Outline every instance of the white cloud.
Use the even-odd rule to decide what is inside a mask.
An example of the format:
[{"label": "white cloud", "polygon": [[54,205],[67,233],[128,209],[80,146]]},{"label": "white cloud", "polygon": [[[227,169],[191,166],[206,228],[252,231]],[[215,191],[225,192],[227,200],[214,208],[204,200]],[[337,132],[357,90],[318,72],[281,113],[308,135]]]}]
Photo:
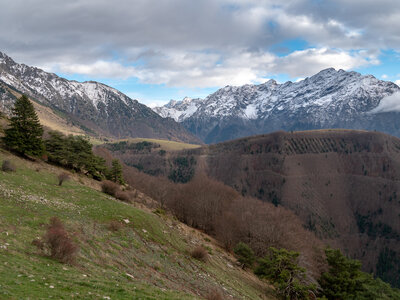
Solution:
[{"label": "white cloud", "polygon": [[395,111],[398,112],[400,111],[400,92],[398,92],[393,94],[382,99],[380,103],[376,108],[371,111],[371,113],[378,113]]},{"label": "white cloud", "polygon": [[388,77],[388,75],[386,74],[384,74],[380,77],[383,79],[387,79]]},{"label": "white cloud", "polygon": [[400,80],[397,80],[393,82],[399,86],[400,86]]},{"label": "white cloud", "polygon": [[182,87],[195,88],[216,87],[228,85],[239,85],[265,82],[271,75],[284,73],[293,78],[302,78],[313,75],[323,69],[331,67],[347,70],[357,67],[379,63],[374,55],[369,55],[363,51],[353,52],[323,48],[317,49],[313,48],[301,51],[296,51],[286,56],[280,57],[268,52],[251,52],[245,49],[221,53],[213,52],[191,52],[160,50],[149,53],[145,50],[137,49],[137,55],[143,63],[135,67],[126,66],[114,61],[101,61],[85,64],[58,64],[45,66],[47,70],[71,74],[80,74],[100,78],[126,79],[132,77],[138,78],[141,82],[151,84],[165,84],[171,87]]},{"label": "white cloud", "polygon": [[[263,82],[265,77],[284,73],[293,78],[310,76],[325,68],[331,67],[348,70],[363,66],[380,63],[377,58],[381,48],[400,49],[400,36],[398,32],[398,21],[400,17],[400,0],[340,0],[327,2],[303,0],[280,1],[276,0],[210,0],[198,1],[176,0],[136,0],[116,0],[112,2],[105,0],[62,1],[46,0],[29,1],[14,0],[3,3],[0,12],[0,51],[4,51],[18,61],[33,65],[45,65],[46,69],[58,72],[83,74],[88,76],[124,79],[135,76],[143,83],[159,83],[177,87],[212,87]],[[303,39],[314,47],[299,51],[288,50],[289,54],[281,57],[269,52],[270,47],[291,39]],[[10,27],[17,19],[18,25]],[[31,13],[40,10],[40,15]]]},{"label": "white cloud", "polygon": [[67,74],[78,74],[90,76],[97,78],[101,77],[119,79],[126,79],[132,77],[136,77],[138,72],[134,67],[127,67],[117,62],[109,61],[104,61],[100,60],[90,64],[67,64],[61,63],[50,66],[44,67],[53,72],[59,72]]},{"label": "white cloud", "polygon": [[334,50],[325,48],[315,49],[316,48],[300,51],[296,51],[284,57],[277,59],[274,67],[274,71],[288,74],[292,77],[304,77],[312,75],[323,69],[331,67],[347,70],[371,64],[378,64],[379,62],[375,55],[369,55],[362,51],[353,53],[348,51],[338,50]]}]

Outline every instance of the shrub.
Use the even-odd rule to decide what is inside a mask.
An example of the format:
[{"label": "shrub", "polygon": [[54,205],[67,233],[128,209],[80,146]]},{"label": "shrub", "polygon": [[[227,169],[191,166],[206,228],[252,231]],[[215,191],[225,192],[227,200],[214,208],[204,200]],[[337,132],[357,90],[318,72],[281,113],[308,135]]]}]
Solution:
[{"label": "shrub", "polygon": [[38,239],[34,239],[31,244],[35,246],[40,250],[43,251],[45,249],[45,245],[43,241],[41,240],[43,239],[36,238]]},{"label": "shrub", "polygon": [[108,224],[108,229],[111,231],[116,232],[123,228],[123,224],[122,224],[119,222],[114,220],[112,221]]},{"label": "shrub", "polygon": [[128,192],[122,191],[116,191],[115,194],[115,198],[116,198],[122,201],[126,202],[130,202],[131,200],[130,194]]},{"label": "shrub", "polygon": [[104,180],[103,182],[102,180],[101,186],[102,192],[103,192],[112,196],[115,196],[116,194],[119,190],[119,185],[113,182],[108,180]]},{"label": "shrub", "polygon": [[77,252],[78,248],[73,242],[61,221],[61,220],[56,217],[52,217],[46,233],[44,237],[44,242],[45,246],[49,249],[51,257],[60,261],[64,263],[73,263]]},{"label": "shrub", "polygon": [[238,257],[238,261],[241,263],[242,267],[243,268],[247,267],[250,268],[252,267],[255,260],[255,256],[253,250],[246,244],[242,242],[241,242],[237,244],[233,250],[237,257]]},{"label": "shrub", "polygon": [[2,164],[2,171],[7,172],[15,172],[16,170],[16,168],[14,164],[13,164],[8,160],[4,160]]},{"label": "shrub", "polygon": [[314,294],[316,287],[313,285],[307,285],[305,282],[305,269],[298,266],[297,261],[299,254],[298,252],[290,251],[283,249],[278,249],[271,247],[269,249],[269,254],[263,258],[259,260],[259,264],[255,271],[255,274],[263,278],[270,280],[275,284],[278,293],[285,299],[309,299],[310,294]]},{"label": "shrub", "polygon": [[374,277],[370,274],[365,273],[361,271],[361,264],[359,261],[347,258],[338,250],[328,248],[325,250],[327,261],[329,266],[329,270],[323,273],[319,281],[320,285],[323,290],[323,295],[328,299],[400,299],[400,291],[397,289],[392,289],[389,284],[385,283],[379,279]]},{"label": "shrub", "polygon": [[220,292],[216,291],[218,290],[214,290],[212,291],[206,296],[206,300],[223,300],[223,297]]},{"label": "shrub", "polygon": [[59,174],[58,177],[58,185],[60,186],[62,185],[64,181],[66,181],[70,179],[69,174],[65,172],[63,172]]},{"label": "shrub", "polygon": [[205,250],[202,246],[198,246],[191,251],[191,256],[194,258],[203,262],[207,262],[208,258],[208,253],[206,249]]}]

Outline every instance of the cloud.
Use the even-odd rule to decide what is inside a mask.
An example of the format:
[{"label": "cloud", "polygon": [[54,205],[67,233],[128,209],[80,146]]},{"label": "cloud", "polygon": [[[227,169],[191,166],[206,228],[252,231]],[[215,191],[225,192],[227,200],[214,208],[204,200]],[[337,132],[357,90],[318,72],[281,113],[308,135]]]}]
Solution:
[{"label": "cloud", "polygon": [[292,77],[304,77],[312,75],[323,69],[331,67],[347,70],[371,64],[378,64],[379,62],[375,55],[366,53],[363,51],[354,52],[339,50],[335,50],[324,48],[316,49],[314,48],[301,51],[296,51],[284,57],[277,59],[274,67],[274,71],[288,74]]},{"label": "cloud", "polygon": [[[176,0],[116,0],[112,2],[105,0],[76,0],[68,1],[38,0],[32,1],[15,0],[3,2],[0,12],[0,48],[19,62],[44,67],[48,70],[65,73],[77,73],[91,76],[124,79],[134,76],[144,83],[155,83],[178,87],[212,87],[262,82],[266,77],[284,73],[293,78],[309,76],[327,67],[341,68],[346,70],[379,63],[378,57],[381,49],[391,48],[400,50],[400,36],[397,29],[400,16],[400,1],[394,0],[315,1],[307,0],[293,0],[284,2],[276,0],[208,0],[198,1]],[[288,40],[300,38],[313,47],[290,52],[285,57],[278,56],[270,50],[273,46]]]},{"label": "cloud", "polygon": [[178,87],[182,86],[203,88],[212,86],[239,85],[266,82],[266,75],[280,74],[284,73],[293,78],[310,76],[325,68],[332,67],[346,70],[371,64],[379,63],[374,55],[369,55],[363,51],[351,52],[322,48],[297,51],[284,57],[280,57],[268,52],[251,52],[244,49],[240,51],[232,51],[228,53],[178,53],[174,52],[166,53],[161,51],[147,58],[144,67],[138,67],[136,71],[137,76],[142,82],[159,84],[163,83],[169,86]]},{"label": "cloud", "polygon": [[393,94],[382,99],[378,106],[369,113],[376,113],[391,112],[395,111],[396,112],[400,112],[400,92],[398,92]]},{"label": "cloud", "polygon": [[268,75],[287,74],[292,78],[305,77],[313,75],[323,69],[331,67],[347,70],[367,65],[379,63],[376,57],[363,51],[353,52],[323,48],[317,49],[313,48],[300,51],[296,51],[286,56],[281,57],[269,52],[253,52],[246,49],[234,50],[227,52],[202,52],[196,51],[188,52],[176,50],[164,50],[150,51],[137,49],[137,61],[141,62],[135,66],[126,66],[119,62],[102,60],[87,64],[61,63],[44,65],[43,68],[48,71],[66,74],[80,74],[95,78],[102,78],[125,79],[133,77],[138,78],[142,83],[155,84],[164,84],[170,87],[182,87],[195,88],[216,87],[228,85],[235,85],[252,84],[265,82]]},{"label": "cloud", "polygon": [[400,86],[400,80],[397,80],[393,82],[399,86]]},{"label": "cloud", "polygon": [[60,72],[66,74],[79,74],[91,76],[95,78],[101,78],[126,79],[132,77],[137,77],[137,73],[138,73],[134,67],[126,67],[119,63],[115,62],[109,62],[101,60],[90,64],[67,64],[61,63],[45,67],[44,68],[50,71],[55,72]]}]

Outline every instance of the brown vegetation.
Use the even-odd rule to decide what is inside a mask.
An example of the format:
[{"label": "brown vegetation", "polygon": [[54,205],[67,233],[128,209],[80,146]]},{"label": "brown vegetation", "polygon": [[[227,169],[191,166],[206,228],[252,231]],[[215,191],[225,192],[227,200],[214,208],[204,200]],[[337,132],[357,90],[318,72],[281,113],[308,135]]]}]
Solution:
[{"label": "brown vegetation", "polygon": [[4,160],[2,164],[2,171],[7,172],[14,172],[16,171],[16,167],[15,166],[12,162],[8,160]]},{"label": "brown vegetation", "polygon": [[206,300],[222,300],[224,299],[221,293],[216,290],[211,291],[206,297]]},{"label": "brown vegetation", "polygon": [[130,194],[131,193],[129,193],[125,191],[117,191],[115,194],[115,198],[124,202],[131,202],[131,198],[132,198]]},{"label": "brown vegetation", "polygon": [[[231,228],[238,228],[242,231],[242,216],[239,218],[234,206],[243,201],[247,201],[246,210],[253,206],[254,197],[278,207],[277,211],[266,205],[255,212],[270,210],[272,224],[279,220],[274,217],[281,214],[282,206],[295,213],[297,226],[305,228],[333,247],[341,248],[346,255],[362,260],[365,272],[372,270],[383,279],[390,278],[391,283],[398,284],[396,277],[399,271],[400,251],[400,224],[397,220],[400,213],[399,201],[400,181],[400,139],[380,133],[349,130],[321,130],[304,132],[281,132],[245,138],[191,150],[169,153],[161,157],[157,153],[131,156],[126,152],[122,158],[128,162],[142,166],[141,172],[136,172],[138,178],[130,179],[130,184],[154,198],[173,211],[180,220],[218,236],[227,248],[231,248],[238,231],[227,231],[222,224],[229,223]],[[195,177],[186,185],[173,185],[165,179],[170,173],[175,157],[186,157],[196,159]],[[201,172],[205,173],[208,179],[201,184],[207,187],[211,177],[210,190],[217,181],[233,188],[240,195],[227,197],[230,201],[217,201],[223,208],[223,213],[213,217],[214,213],[206,207],[217,198],[196,183]],[[164,178],[146,177],[144,173],[152,174],[157,169]],[[264,221],[258,222],[256,217],[254,221],[264,225]],[[221,211],[221,207],[214,210]],[[254,202],[257,207],[259,202]]]},{"label": "brown vegetation", "polygon": [[105,181],[102,181],[101,186],[102,192],[106,193],[107,194],[115,197],[116,193],[120,190],[120,188],[118,184],[112,181],[107,180],[103,180]]},{"label": "brown vegetation", "polygon": [[[299,218],[287,209],[249,197],[244,197],[230,187],[203,174],[198,174],[187,184],[176,184],[163,177],[158,177],[147,175],[131,167],[124,166],[123,171],[129,185],[153,198],[169,210],[181,221],[191,226],[202,230],[206,233],[215,236],[227,249],[231,249],[239,242],[245,242],[254,250],[255,255],[263,256],[269,247],[285,248],[301,252],[300,263],[312,271],[315,277],[319,274],[321,268],[322,244],[313,234],[304,229],[303,225]],[[111,161],[112,157],[108,151],[103,149],[103,157]]]},{"label": "brown vegetation", "polygon": [[64,182],[70,179],[70,177],[68,173],[64,172],[63,172],[59,174],[57,178],[58,178],[58,184],[60,187],[63,183]]},{"label": "brown vegetation", "polygon": [[56,217],[52,217],[49,224],[46,232],[42,239],[36,239],[32,241],[32,245],[36,246],[39,250],[44,251],[48,251],[50,256],[51,257],[61,262],[70,264],[74,263],[78,249],[77,245],[75,245],[60,219]]},{"label": "brown vegetation", "polygon": [[112,221],[108,224],[108,229],[111,231],[116,232],[120,230],[124,227],[122,223],[118,221],[114,220]]},{"label": "brown vegetation", "polygon": [[203,262],[207,262],[209,258],[207,250],[203,247],[201,246],[196,246],[191,252],[191,256],[194,258]]}]

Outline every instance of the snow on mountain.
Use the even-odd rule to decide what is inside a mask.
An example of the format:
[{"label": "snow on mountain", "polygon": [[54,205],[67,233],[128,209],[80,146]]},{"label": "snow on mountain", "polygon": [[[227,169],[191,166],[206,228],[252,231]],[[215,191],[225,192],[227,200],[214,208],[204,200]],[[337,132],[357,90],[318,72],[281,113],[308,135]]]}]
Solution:
[{"label": "snow on mountain", "polygon": [[[46,72],[40,69],[17,63],[10,57],[0,52],[0,81],[48,106],[55,108],[81,121],[84,126],[90,128],[94,131],[112,135],[118,137],[150,137],[170,139],[189,142],[200,142],[197,138],[188,132],[179,124],[170,119],[164,119],[146,106],[130,98],[119,91],[104,84],[92,81],[83,82],[71,81],[60,77],[55,74]],[[2,92],[0,100],[4,111],[9,111],[14,100]]]},{"label": "snow on mountain", "polygon": [[[54,74],[46,72],[40,69],[34,67],[30,67],[24,64],[18,64],[6,55],[0,52],[0,80],[26,93],[32,93],[37,94],[40,98],[44,98],[50,102],[57,101],[56,98],[70,99],[75,97],[83,99],[84,101],[92,104],[94,108],[98,109],[99,104],[101,103],[106,105],[109,100],[108,94],[112,94],[118,97],[126,105],[130,104],[130,98],[117,90],[100,83],[91,81],[83,82],[69,81]],[[70,104],[73,106],[62,108],[73,112],[74,108],[73,103]],[[134,105],[130,106],[134,109]]]},{"label": "snow on mountain", "polygon": [[274,79],[259,85],[227,86],[210,95],[204,99],[185,99],[181,101],[170,101],[166,106],[154,108],[156,112],[163,116],[172,117],[207,142],[215,142],[247,135],[270,132],[276,130],[295,130],[344,127],[343,128],[371,129],[370,125],[363,128],[365,121],[374,117],[366,114],[378,106],[382,99],[400,90],[398,86],[391,82],[381,81],[370,75],[364,76],[356,72],[348,72],[329,68],[298,82],[287,82],[279,85]]},{"label": "snow on mountain", "polygon": [[173,118],[176,122],[181,122],[186,119],[193,115],[197,110],[201,104],[200,103],[201,99],[197,98],[198,99],[193,99],[186,96],[182,101],[178,101],[172,100],[163,107],[156,107],[152,109],[163,117],[168,118],[166,117]]}]

